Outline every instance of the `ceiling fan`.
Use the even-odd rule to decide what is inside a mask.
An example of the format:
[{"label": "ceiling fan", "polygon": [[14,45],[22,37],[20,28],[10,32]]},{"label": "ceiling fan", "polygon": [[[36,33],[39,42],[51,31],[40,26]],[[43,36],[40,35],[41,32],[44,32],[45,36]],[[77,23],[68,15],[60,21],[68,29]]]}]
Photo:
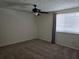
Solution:
[{"label": "ceiling fan", "polygon": [[[48,14],[48,12],[43,11],[40,9],[38,9],[36,4],[26,3],[22,3],[14,2],[6,1],[3,3],[5,3],[7,7],[18,6],[33,6],[34,8],[29,12],[32,12],[34,15],[38,16],[43,13],[46,14]],[[15,8],[15,10],[16,10],[16,9]],[[24,11],[25,11],[25,10],[24,9]]]},{"label": "ceiling fan", "polygon": [[47,13],[49,12],[41,11],[41,9],[38,9],[36,4],[32,5],[35,7],[32,9],[32,12],[37,16],[38,16],[43,13],[45,14],[49,14]]}]

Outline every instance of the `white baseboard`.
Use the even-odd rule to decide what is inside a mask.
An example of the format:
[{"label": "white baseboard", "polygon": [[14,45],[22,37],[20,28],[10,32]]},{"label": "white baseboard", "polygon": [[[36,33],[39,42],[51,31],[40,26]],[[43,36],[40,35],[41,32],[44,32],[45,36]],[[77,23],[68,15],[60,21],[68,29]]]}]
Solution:
[{"label": "white baseboard", "polygon": [[20,40],[13,42],[5,42],[7,43],[0,44],[0,47],[2,47],[14,44],[26,41],[31,40],[36,38],[29,38],[27,39],[22,40],[18,41]]},{"label": "white baseboard", "polygon": [[51,39],[47,39],[42,37],[38,38],[46,41],[51,42]]}]

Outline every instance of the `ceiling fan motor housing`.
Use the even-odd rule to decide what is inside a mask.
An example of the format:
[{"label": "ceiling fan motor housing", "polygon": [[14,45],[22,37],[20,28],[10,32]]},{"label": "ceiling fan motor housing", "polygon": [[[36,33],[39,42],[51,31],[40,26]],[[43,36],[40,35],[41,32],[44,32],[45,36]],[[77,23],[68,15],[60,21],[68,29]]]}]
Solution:
[{"label": "ceiling fan motor housing", "polygon": [[36,12],[40,13],[40,10],[36,8],[35,8],[32,10],[35,14]]}]

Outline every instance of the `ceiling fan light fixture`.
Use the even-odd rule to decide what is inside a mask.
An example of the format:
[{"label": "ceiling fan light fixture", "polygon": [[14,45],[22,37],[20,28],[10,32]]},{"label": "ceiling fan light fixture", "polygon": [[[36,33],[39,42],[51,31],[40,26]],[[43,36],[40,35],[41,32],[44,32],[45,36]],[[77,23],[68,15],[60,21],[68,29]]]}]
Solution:
[{"label": "ceiling fan light fixture", "polygon": [[33,13],[35,16],[39,16],[40,14],[37,12]]}]

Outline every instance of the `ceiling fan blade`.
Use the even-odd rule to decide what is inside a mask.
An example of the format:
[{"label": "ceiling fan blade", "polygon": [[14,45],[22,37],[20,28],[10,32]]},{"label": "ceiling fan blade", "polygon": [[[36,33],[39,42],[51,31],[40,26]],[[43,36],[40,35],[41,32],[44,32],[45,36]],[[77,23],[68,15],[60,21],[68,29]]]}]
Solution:
[{"label": "ceiling fan blade", "polygon": [[48,14],[50,12],[46,12],[42,11],[39,13],[43,13]]}]

